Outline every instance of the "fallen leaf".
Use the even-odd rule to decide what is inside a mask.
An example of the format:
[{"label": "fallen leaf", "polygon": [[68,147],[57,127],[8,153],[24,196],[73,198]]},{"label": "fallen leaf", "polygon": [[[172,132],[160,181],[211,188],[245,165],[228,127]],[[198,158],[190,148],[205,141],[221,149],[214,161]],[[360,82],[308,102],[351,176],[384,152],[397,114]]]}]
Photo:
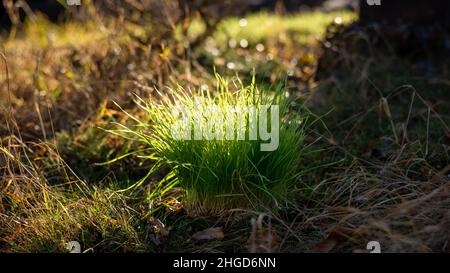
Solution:
[{"label": "fallen leaf", "polygon": [[329,237],[324,240],[323,240],[314,246],[314,252],[319,253],[328,253],[330,252],[335,248],[338,243],[338,241],[332,237]]},{"label": "fallen leaf", "polygon": [[223,228],[221,227],[217,227],[215,228],[209,228],[202,231],[200,231],[196,233],[192,236],[192,239],[197,241],[202,240],[212,240],[217,239],[219,240],[224,238]]}]

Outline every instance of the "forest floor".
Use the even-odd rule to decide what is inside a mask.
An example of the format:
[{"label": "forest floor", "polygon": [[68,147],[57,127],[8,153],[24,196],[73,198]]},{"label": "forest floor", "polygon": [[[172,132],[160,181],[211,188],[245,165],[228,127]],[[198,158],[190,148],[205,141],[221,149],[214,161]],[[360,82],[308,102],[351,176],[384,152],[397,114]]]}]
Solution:
[{"label": "forest floor", "polygon": [[[356,20],[357,15],[347,11],[325,13],[313,11],[283,16],[267,13],[250,14],[244,18],[224,19],[202,44],[186,53],[179,30],[171,43],[161,40],[157,47],[142,43],[147,29],[115,22],[100,26],[97,22],[52,24],[42,19],[27,25],[22,33],[2,38],[5,56],[2,66],[0,101],[1,108],[0,143],[0,252],[65,252],[68,241],[78,241],[85,252],[238,252],[259,251],[250,244],[264,245],[270,239],[268,250],[275,252],[365,252],[368,241],[379,241],[384,252],[448,252],[450,231],[450,63],[443,60],[437,50],[425,48],[423,55],[400,56],[391,40],[374,39],[356,26],[346,27]],[[145,98],[160,90],[178,85],[192,89],[215,85],[215,72],[234,80],[250,81],[254,72],[256,85],[269,87],[285,79],[288,93],[300,107],[308,108],[317,118],[310,128],[305,144],[315,147],[300,160],[302,174],[289,198],[296,205],[282,210],[239,210],[225,211],[219,215],[198,215],[185,210],[180,188],[148,201],[148,187],[159,175],[148,178],[149,182],[134,192],[124,190],[146,175],[152,163],[132,156],[105,165],[101,165],[137,147],[103,130],[130,119],[114,102],[131,113],[139,114],[133,100],[133,93]],[[193,39],[205,31],[203,24],[193,21],[186,34]]]}]

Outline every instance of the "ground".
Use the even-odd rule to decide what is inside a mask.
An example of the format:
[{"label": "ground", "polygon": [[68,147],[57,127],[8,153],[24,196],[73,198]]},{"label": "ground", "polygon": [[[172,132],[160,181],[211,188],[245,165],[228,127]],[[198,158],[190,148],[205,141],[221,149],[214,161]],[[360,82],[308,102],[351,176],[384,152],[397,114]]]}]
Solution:
[{"label": "ground", "polygon": [[[388,42],[353,24],[358,15],[350,11],[332,12],[310,11],[284,16],[263,12],[224,19],[197,47],[185,52],[185,39],[195,40],[209,29],[199,20],[190,21],[188,29],[179,24],[170,39],[150,26],[138,26],[118,20],[52,24],[43,19],[27,24],[22,33],[2,38],[5,50],[2,66],[1,116],[5,121],[0,124],[1,143],[0,246],[0,252],[64,252],[69,241],[79,241],[84,252],[364,252],[369,241],[379,241],[385,252],[447,252],[450,226],[450,193],[449,189],[450,155],[450,88],[448,64],[441,57],[441,51],[425,48],[425,54],[398,54],[395,43]],[[300,163],[301,175],[289,195],[290,205],[279,209],[236,209],[208,215],[185,209],[181,187],[149,196],[153,184],[166,175],[164,170],[154,174],[135,190],[124,190],[144,177],[154,162],[134,156],[113,160],[128,152],[140,149],[139,144],[125,140],[105,131],[130,122],[130,118],[121,108],[136,116],[142,114],[133,102],[134,94],[147,99],[168,87],[201,88],[215,85],[215,72],[236,81],[250,82],[253,74],[258,86],[269,88],[285,80],[288,94],[293,100],[293,111],[309,115],[304,153]]]}]

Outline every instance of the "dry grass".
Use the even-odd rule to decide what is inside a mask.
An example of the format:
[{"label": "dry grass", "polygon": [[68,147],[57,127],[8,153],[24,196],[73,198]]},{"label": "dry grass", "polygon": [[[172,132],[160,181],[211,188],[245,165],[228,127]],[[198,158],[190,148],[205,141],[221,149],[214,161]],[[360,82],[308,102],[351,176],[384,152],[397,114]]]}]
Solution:
[{"label": "dry grass", "polygon": [[[84,250],[97,252],[134,251],[148,250],[142,230],[138,230],[138,225],[145,223],[139,213],[129,205],[130,199],[108,188],[96,188],[90,187],[76,176],[59,156],[57,151],[50,145],[43,143],[24,143],[12,135],[9,139],[5,139],[1,147],[1,158],[2,166],[1,187],[0,218],[1,226],[0,233],[2,249],[11,252],[67,252],[66,245],[69,241],[80,241]],[[52,183],[49,179],[59,181]]]}]

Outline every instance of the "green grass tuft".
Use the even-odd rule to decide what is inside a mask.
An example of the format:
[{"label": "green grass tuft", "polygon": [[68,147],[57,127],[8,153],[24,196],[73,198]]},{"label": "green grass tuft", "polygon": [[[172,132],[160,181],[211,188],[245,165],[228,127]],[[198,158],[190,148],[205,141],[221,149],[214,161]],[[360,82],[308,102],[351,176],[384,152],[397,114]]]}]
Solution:
[{"label": "green grass tuft", "polygon": [[[172,170],[149,196],[161,196],[161,191],[165,192],[175,185],[181,186],[185,191],[186,207],[200,213],[214,213],[233,208],[257,208],[262,206],[279,207],[287,203],[286,197],[292,184],[299,176],[299,163],[305,132],[298,117],[288,116],[289,103],[285,96],[285,89],[280,85],[274,91],[260,90],[253,83],[245,87],[240,81],[235,91],[231,91],[228,82],[217,75],[217,87],[215,92],[204,90],[200,92],[189,92],[180,87],[171,90],[168,96],[160,93],[159,100],[144,101],[138,97],[137,103],[144,112],[143,118],[131,117],[136,123],[132,126],[121,125],[121,129],[109,132],[143,143],[154,152],[145,158],[152,158],[157,161],[146,177],[150,177],[152,173],[168,166]],[[245,140],[237,140],[237,120],[233,124],[235,132],[235,140],[180,140],[173,136],[172,126],[176,125],[177,118],[172,112],[181,106],[192,120],[202,120],[201,124],[211,123],[211,115],[199,114],[195,109],[196,101],[194,95],[201,103],[202,107],[215,106],[219,118],[227,119],[229,106],[256,106],[257,110],[262,105],[270,106],[279,105],[279,147],[273,151],[261,151],[261,144],[269,141],[249,140],[249,115],[245,116],[246,135]],[[193,125],[190,132],[193,139],[195,134]],[[133,186],[137,187],[143,183],[144,179]],[[219,132],[218,128],[211,132]]]}]

